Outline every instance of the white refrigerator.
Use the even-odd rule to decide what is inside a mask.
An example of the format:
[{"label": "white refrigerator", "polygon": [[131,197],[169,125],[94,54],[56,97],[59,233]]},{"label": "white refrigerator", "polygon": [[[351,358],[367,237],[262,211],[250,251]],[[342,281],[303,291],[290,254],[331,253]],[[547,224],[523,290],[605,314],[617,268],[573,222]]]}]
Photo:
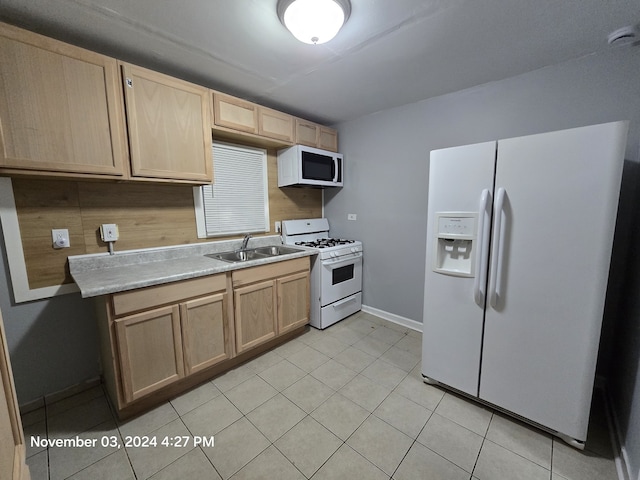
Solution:
[{"label": "white refrigerator", "polygon": [[627,122],[617,122],[432,151],[430,157],[422,370],[426,382],[442,384],[543,427],[580,449],[585,445],[588,423],[626,142]]}]

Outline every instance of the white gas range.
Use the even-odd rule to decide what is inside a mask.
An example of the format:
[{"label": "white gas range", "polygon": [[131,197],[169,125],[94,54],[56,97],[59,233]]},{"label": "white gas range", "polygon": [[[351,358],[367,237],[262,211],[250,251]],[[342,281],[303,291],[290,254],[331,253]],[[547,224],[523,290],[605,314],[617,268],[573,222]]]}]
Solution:
[{"label": "white gas range", "polygon": [[329,238],[329,224],[326,218],[291,220],[282,222],[283,240],[285,244],[310,248],[318,252],[317,256],[312,257],[311,274],[311,302],[310,323],[314,328],[323,329],[362,309],[361,308],[363,246],[360,241]]}]

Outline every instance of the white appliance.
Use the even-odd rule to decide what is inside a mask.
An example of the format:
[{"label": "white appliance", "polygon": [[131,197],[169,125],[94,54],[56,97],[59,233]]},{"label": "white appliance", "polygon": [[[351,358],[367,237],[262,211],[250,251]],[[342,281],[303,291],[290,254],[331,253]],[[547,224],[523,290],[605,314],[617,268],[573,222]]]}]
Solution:
[{"label": "white appliance", "polygon": [[343,187],[343,158],[342,154],[332,152],[302,145],[296,145],[291,147],[278,151],[277,161],[278,167],[278,186],[301,186],[326,187]]},{"label": "white appliance", "polygon": [[311,291],[310,324],[315,328],[324,329],[361,309],[363,247],[360,241],[333,238],[329,237],[329,223],[325,217],[315,219],[291,220],[282,222],[283,239],[285,244],[314,249],[318,254],[311,258]]},{"label": "white appliance", "polygon": [[581,449],[586,438],[626,141],[627,122],[618,122],[432,151],[430,160],[422,370],[425,381],[442,384],[541,426]]}]

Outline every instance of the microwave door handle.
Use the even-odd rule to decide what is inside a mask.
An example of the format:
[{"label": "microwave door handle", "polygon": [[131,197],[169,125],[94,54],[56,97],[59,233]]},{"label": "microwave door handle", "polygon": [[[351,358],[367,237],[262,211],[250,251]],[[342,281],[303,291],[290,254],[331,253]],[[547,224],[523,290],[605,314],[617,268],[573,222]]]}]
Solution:
[{"label": "microwave door handle", "polygon": [[337,157],[333,157],[333,162],[334,166],[333,171],[334,172],[333,179],[333,183],[337,183],[338,177],[339,172],[338,159]]}]

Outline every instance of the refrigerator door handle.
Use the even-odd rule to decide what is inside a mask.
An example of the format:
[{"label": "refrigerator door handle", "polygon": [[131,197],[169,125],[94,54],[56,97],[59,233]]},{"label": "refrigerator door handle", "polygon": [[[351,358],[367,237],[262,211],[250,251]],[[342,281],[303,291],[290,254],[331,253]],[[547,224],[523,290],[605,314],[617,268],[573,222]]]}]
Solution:
[{"label": "refrigerator door handle", "polygon": [[491,195],[489,189],[484,189],[481,195],[479,213],[479,219],[477,235],[476,264],[476,273],[474,285],[474,302],[483,309],[485,305],[485,293],[482,289],[486,288],[488,264],[490,226],[486,219],[491,213],[486,211],[490,201]]},{"label": "refrigerator door handle", "polygon": [[489,302],[492,308],[496,308],[498,302],[499,294],[498,290],[500,284],[498,276],[502,270],[502,259],[500,247],[502,236],[502,216],[506,192],[504,188],[500,187],[497,191],[494,214],[495,218],[494,223],[493,240],[493,248],[491,261],[490,284],[489,290],[490,294]]}]

